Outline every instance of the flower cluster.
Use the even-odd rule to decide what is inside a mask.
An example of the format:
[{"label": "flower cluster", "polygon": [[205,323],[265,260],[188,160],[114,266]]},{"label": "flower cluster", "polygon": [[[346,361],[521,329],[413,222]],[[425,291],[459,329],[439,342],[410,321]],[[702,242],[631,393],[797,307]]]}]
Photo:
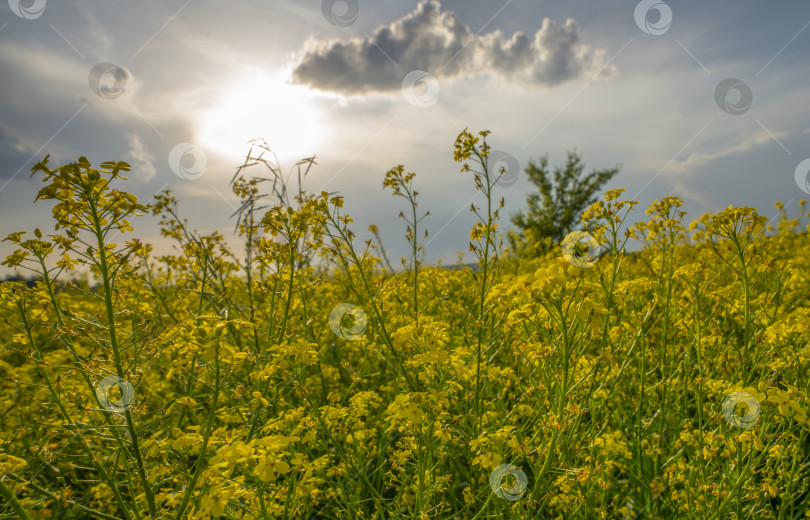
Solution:
[{"label": "flower cluster", "polygon": [[[423,265],[423,214],[417,213],[416,176],[398,165],[386,174],[382,185],[410,207],[403,216],[411,255],[399,270],[390,264],[376,226],[360,241],[339,194],[309,194],[272,166],[264,182],[240,169],[232,187],[242,201],[236,233],[242,252],[217,232],[202,234],[189,227],[171,193],[162,193],[148,209],[116,187],[129,165],[105,162],[96,170],[85,159],[53,169],[44,161],[33,168],[47,182],[37,198],[54,200],[54,234],[15,232],[5,239],[15,247],[3,265],[37,274],[33,283],[0,282],[0,461],[0,518],[167,518],[264,520],[274,518],[433,519],[532,518],[798,518],[809,515],[810,401],[810,276],[806,267],[810,244],[802,214],[790,219],[781,206],[779,224],[771,228],[753,208],[729,208],[687,226],[680,198],[655,200],[641,221],[631,223],[637,201],[622,200],[623,190],[611,190],[583,214],[581,235],[595,244],[586,263],[577,249],[531,260],[512,257],[501,246],[487,132],[463,131],[456,140],[454,158],[486,197],[469,236],[477,264],[453,269]],[[118,247],[113,238],[135,227],[134,217],[149,212],[159,217],[161,231],[176,249],[161,256],[136,239]],[[362,321],[361,334],[340,334],[348,316]],[[302,183],[313,161],[296,164]]]}]

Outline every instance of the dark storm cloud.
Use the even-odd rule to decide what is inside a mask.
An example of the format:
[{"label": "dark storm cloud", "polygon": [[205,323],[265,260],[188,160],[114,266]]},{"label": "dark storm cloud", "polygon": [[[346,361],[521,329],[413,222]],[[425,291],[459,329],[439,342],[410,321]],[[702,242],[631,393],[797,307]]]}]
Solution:
[{"label": "dark storm cloud", "polygon": [[597,73],[607,76],[615,72],[613,66],[603,69],[603,50],[595,49],[581,42],[576,22],[570,18],[561,26],[546,18],[532,38],[518,31],[508,38],[500,31],[477,35],[450,11],[442,11],[438,1],[425,0],[412,12],[386,26],[378,27],[370,37],[310,42],[294,66],[293,81],[322,90],[351,94],[373,91],[387,91],[399,89],[406,74],[414,70],[423,70],[439,78],[469,77],[484,73],[528,85],[555,85],[582,76]]}]

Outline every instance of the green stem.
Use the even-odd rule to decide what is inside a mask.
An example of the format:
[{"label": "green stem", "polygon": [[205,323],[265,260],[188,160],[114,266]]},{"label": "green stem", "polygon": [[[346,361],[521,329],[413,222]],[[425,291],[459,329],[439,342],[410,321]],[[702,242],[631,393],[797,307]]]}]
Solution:
[{"label": "green stem", "polygon": [[[90,515],[107,520],[120,520],[119,518],[87,507],[74,501],[68,500],[71,508],[80,510]],[[62,500],[49,491],[31,482],[27,482],[26,485],[32,489],[44,495],[53,500]],[[10,474],[9,477],[19,482],[26,482],[25,480]],[[13,515],[8,518],[15,518]]]},{"label": "green stem", "polygon": [[193,492],[204,467],[207,453],[207,447],[213,427],[213,421],[216,414],[216,410],[220,391],[220,374],[219,347],[217,347],[215,355],[216,356],[215,371],[216,369],[214,396],[207,420],[204,440],[197,460],[195,463],[195,471],[190,482],[188,484],[176,517],[177,520],[181,519]]},{"label": "green stem", "polygon": [[[130,518],[129,511],[117,485],[98,462],[83,437],[79,436],[81,448],[90,459],[91,463],[103,480],[110,488],[126,518]],[[77,426],[55,389],[48,373],[43,366],[42,371],[47,387],[52,399],[57,406],[64,419],[74,430]],[[38,364],[43,364],[41,351],[32,331],[31,325],[28,321],[25,308],[22,302],[18,302],[18,307],[28,340],[36,355]],[[65,330],[61,312],[53,290],[52,282],[44,263],[44,258],[39,257],[46,286],[49,294],[50,302],[55,310],[60,329]],[[93,386],[86,371],[82,370],[80,372],[96,402],[99,403]],[[73,355],[75,363],[79,364],[78,356],[68,335],[67,344]],[[108,413],[104,415],[107,424],[111,424]],[[138,517],[137,509],[133,508],[133,513]],[[122,446],[121,439],[117,438],[118,444]]]},{"label": "green stem", "polygon": [[30,517],[27,512],[10,489],[3,483],[2,479],[0,479],[0,493],[8,502],[21,520],[30,520]]},{"label": "green stem", "polygon": [[[730,501],[736,496],[738,491],[745,479],[746,473],[750,477],[751,475],[748,469],[753,460],[752,456],[744,469],[738,466],[738,478],[729,492],[721,503],[714,512],[707,520],[714,520],[721,515]],[[738,457],[738,465],[739,463],[739,459],[742,457]]]},{"label": "green stem", "polygon": [[[109,331],[109,335],[112,348],[117,376],[121,379],[126,379],[121,358],[116,329],[111,280],[111,276],[107,259],[107,251],[100,216],[92,196],[88,193],[88,201],[90,206],[98,247],[99,259],[103,285],[105,305]],[[131,439],[133,450],[135,456],[139,474],[143,485],[149,509],[150,516],[156,516],[156,511],[154,495],[147,477],[132,416],[128,408],[124,413]]]},{"label": "green stem", "polygon": [[479,302],[477,346],[476,351],[476,376],[475,399],[475,410],[477,419],[474,432],[477,438],[480,430],[482,417],[481,409],[481,352],[484,338],[485,318],[485,303],[488,290],[489,267],[489,255],[493,222],[492,211],[492,192],[486,160],[477,153],[486,183],[482,188],[487,200],[487,218],[484,248],[481,260],[482,273]]}]

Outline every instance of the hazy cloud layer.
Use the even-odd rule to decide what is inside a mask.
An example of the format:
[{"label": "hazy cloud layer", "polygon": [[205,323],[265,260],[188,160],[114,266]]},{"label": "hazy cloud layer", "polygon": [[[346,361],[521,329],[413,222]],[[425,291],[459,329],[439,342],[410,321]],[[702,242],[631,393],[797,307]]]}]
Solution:
[{"label": "hazy cloud layer", "polygon": [[577,23],[570,18],[561,26],[545,17],[533,38],[517,31],[508,39],[500,30],[477,35],[450,11],[442,11],[438,1],[424,0],[408,15],[376,30],[368,37],[345,40],[309,41],[295,65],[293,72],[294,81],[322,90],[338,92],[351,95],[372,91],[387,91],[399,89],[406,74],[414,70],[423,70],[439,78],[464,77],[487,74],[527,85],[555,85],[585,75],[609,76],[616,72],[613,66],[604,67],[604,51],[581,43]]}]

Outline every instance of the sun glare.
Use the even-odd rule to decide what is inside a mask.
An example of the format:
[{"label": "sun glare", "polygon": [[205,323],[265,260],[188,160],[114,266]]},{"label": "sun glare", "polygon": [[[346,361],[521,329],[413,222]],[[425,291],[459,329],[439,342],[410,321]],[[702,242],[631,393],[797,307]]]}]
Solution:
[{"label": "sun glare", "polygon": [[244,157],[249,148],[248,141],[262,137],[282,161],[296,160],[314,155],[323,138],[324,130],[322,115],[315,102],[314,95],[305,87],[289,84],[282,76],[254,70],[245,74],[236,82],[226,88],[223,97],[209,109],[203,112],[199,133],[199,144],[205,148],[236,158]]}]

